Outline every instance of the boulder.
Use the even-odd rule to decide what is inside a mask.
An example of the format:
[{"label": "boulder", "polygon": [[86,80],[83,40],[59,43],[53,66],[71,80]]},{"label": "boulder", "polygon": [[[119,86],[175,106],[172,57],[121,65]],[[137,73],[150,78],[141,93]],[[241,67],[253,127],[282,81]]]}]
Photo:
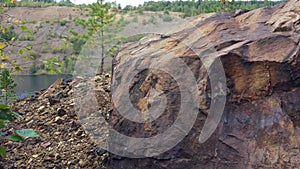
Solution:
[{"label": "boulder", "polygon": [[[163,153],[154,153],[149,151],[148,145],[132,142],[131,144],[140,148],[125,157],[117,153],[112,155],[107,168],[145,168],[149,169],[170,168],[174,169],[189,168],[194,169],[209,168],[292,168],[300,166],[299,144],[300,140],[300,91],[299,36],[300,3],[296,0],[291,0],[274,7],[267,7],[254,10],[222,13],[215,14],[198,23],[197,17],[190,21],[185,29],[172,34],[151,34],[137,42],[124,45],[115,58],[112,82],[112,102],[114,108],[109,122],[114,129],[124,135],[134,138],[151,138],[167,131],[181,115],[182,105],[188,105],[191,109],[186,109],[186,113],[196,110],[196,115],[181,121],[185,124],[191,122],[191,128],[178,127],[184,131],[188,130],[183,138],[170,149]],[[226,98],[225,107],[214,107],[216,103],[212,101],[222,98]],[[213,109],[221,111],[221,117],[213,116]],[[139,115],[129,116],[132,107]],[[162,110],[161,114],[149,114],[153,109],[158,111]],[[209,138],[199,141],[200,133]],[[204,128],[210,128],[214,131],[205,133]],[[112,134],[110,146],[115,146]],[[164,141],[170,141],[173,137],[165,137]],[[145,157],[135,155],[144,153]],[[127,96],[128,102],[122,103]],[[195,81],[197,88],[192,88]],[[197,106],[192,105],[196,99]],[[212,123],[206,122],[215,118]],[[198,96],[195,100],[192,95]],[[204,126],[208,124],[217,126]],[[222,73],[226,79],[222,79]]]}]

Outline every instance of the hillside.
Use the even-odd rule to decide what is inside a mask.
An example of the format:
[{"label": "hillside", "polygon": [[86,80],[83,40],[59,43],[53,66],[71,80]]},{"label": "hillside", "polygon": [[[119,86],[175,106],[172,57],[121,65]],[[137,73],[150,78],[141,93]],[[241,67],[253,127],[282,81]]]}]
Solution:
[{"label": "hillside", "polygon": [[[80,43],[78,47],[73,47],[70,41],[73,35],[68,31],[71,30],[79,34],[86,33],[86,29],[75,21],[77,17],[84,19],[88,19],[88,8],[71,7],[61,6],[52,6],[43,8],[35,7],[15,7],[5,9],[6,17],[2,22],[3,26],[8,27],[15,24],[16,18],[23,25],[25,25],[32,34],[21,30],[20,26],[14,26],[18,37],[14,44],[6,49],[11,53],[10,57],[18,62],[22,67],[22,71],[17,74],[48,74],[49,72],[45,66],[44,62],[46,61],[53,62],[53,58],[58,57],[58,63],[63,63],[65,67],[60,73],[71,74],[74,70],[75,60],[79,58],[81,49],[84,45],[84,43]],[[120,13],[117,13],[115,21],[105,31],[107,38],[106,46],[113,46],[110,44],[118,42],[109,39],[113,36],[117,36],[117,34],[127,26],[127,30],[135,33],[135,29],[141,29],[141,27],[146,27],[150,30],[155,27],[163,27],[159,25],[162,23],[180,20],[180,13],[170,12],[168,20],[164,20],[163,16],[163,12],[132,12],[124,14]],[[29,44],[32,48],[32,49],[20,55],[19,51],[21,47],[25,47]],[[110,70],[111,58],[107,57],[105,61],[107,70]],[[67,64],[73,66],[66,67]]]}]

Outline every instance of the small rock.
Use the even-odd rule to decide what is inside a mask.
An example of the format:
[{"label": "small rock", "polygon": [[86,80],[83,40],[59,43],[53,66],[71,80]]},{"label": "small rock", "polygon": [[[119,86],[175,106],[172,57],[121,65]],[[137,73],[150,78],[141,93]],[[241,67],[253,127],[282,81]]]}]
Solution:
[{"label": "small rock", "polygon": [[78,130],[80,131],[76,132],[77,137],[78,136],[82,136],[84,132],[82,130]]},{"label": "small rock", "polygon": [[71,165],[70,167],[69,165],[69,169],[75,169],[74,165]]},{"label": "small rock", "polygon": [[57,164],[61,162],[61,159],[57,159],[59,160],[55,160],[54,163]]},{"label": "small rock", "polygon": [[55,132],[54,135],[56,135],[56,136],[61,134],[61,132]]},{"label": "small rock", "polygon": [[62,117],[56,117],[54,121],[54,122],[58,124],[62,124],[63,123],[63,119],[60,118]]},{"label": "small rock", "polygon": [[48,98],[50,105],[55,105],[55,104],[60,102],[60,100],[58,99],[53,98],[55,97],[50,97]]},{"label": "small rock", "polygon": [[95,151],[97,154],[97,155],[101,156],[105,154],[107,151],[103,149],[96,148]]},{"label": "small rock", "polygon": [[42,106],[38,108],[38,111],[42,111],[45,107],[46,106]]},{"label": "small rock", "polygon": [[61,157],[57,152],[55,155],[55,159],[61,159]]},{"label": "small rock", "polygon": [[65,115],[66,113],[66,111],[64,109],[60,108],[59,108],[57,112],[57,115],[61,117]]},{"label": "small rock", "polygon": [[85,167],[86,165],[86,161],[82,160],[81,161],[80,159],[79,164],[81,167]]},{"label": "small rock", "polygon": [[51,157],[47,157],[43,159],[43,162],[53,162],[54,161]]},{"label": "small rock", "polygon": [[[33,158],[37,158],[39,155],[37,153],[36,155],[32,155]],[[32,160],[31,158],[30,160]]]},{"label": "small rock", "polygon": [[30,158],[27,163],[30,164],[33,160],[34,159]]},{"label": "small rock", "polygon": [[109,160],[109,156],[105,156],[102,161],[103,164],[107,164]]},{"label": "small rock", "polygon": [[34,120],[30,120],[30,121],[26,123],[26,125],[31,126],[34,122]]},{"label": "small rock", "polygon": [[18,163],[15,162],[14,165],[15,169],[16,168],[18,167]]},{"label": "small rock", "polygon": [[41,145],[43,148],[46,148],[50,146],[51,144],[52,143],[48,142]]},{"label": "small rock", "polygon": [[69,142],[71,142],[75,140],[72,138],[66,141]]}]

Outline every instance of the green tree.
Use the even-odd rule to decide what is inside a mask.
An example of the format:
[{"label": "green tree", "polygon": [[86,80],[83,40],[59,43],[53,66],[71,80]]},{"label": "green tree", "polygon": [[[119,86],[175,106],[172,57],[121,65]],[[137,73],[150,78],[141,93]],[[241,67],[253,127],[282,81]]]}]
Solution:
[{"label": "green tree", "polygon": [[88,18],[89,33],[91,34],[95,34],[100,32],[101,42],[101,59],[100,72],[102,75],[104,68],[103,70],[104,65],[105,53],[104,34],[104,27],[113,21],[115,17],[115,14],[109,14],[109,3],[103,3],[103,0],[99,0],[101,1],[97,1],[97,3],[94,3],[88,6],[91,8],[90,15],[89,20]]}]

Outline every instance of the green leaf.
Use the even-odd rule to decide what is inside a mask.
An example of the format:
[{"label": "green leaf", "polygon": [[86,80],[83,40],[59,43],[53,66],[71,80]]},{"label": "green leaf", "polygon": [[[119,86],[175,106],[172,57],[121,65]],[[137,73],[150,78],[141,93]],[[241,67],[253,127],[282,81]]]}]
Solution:
[{"label": "green leaf", "polygon": [[9,106],[5,104],[0,104],[0,109],[3,110],[9,110]]},{"label": "green leaf", "polygon": [[12,111],[11,113],[18,118],[22,118],[22,117],[19,113],[15,112]]},{"label": "green leaf", "polygon": [[35,137],[39,137],[39,135],[32,129],[20,129],[22,130],[17,130],[15,131],[17,135],[21,136],[22,137],[31,137],[29,138]]},{"label": "green leaf", "polygon": [[23,141],[24,140],[21,136],[15,135],[10,135],[11,136],[8,136],[4,139],[8,140],[15,141],[17,142],[18,141]]},{"label": "green leaf", "polygon": [[6,149],[0,145],[0,155],[2,156],[6,156]]},{"label": "green leaf", "polygon": [[6,127],[5,122],[4,120],[0,120],[0,129],[3,128],[5,128]]},{"label": "green leaf", "polygon": [[0,132],[0,136],[4,136],[6,134],[4,132]]},{"label": "green leaf", "polygon": [[7,112],[0,112],[0,120],[13,122],[13,118],[12,115]]}]

